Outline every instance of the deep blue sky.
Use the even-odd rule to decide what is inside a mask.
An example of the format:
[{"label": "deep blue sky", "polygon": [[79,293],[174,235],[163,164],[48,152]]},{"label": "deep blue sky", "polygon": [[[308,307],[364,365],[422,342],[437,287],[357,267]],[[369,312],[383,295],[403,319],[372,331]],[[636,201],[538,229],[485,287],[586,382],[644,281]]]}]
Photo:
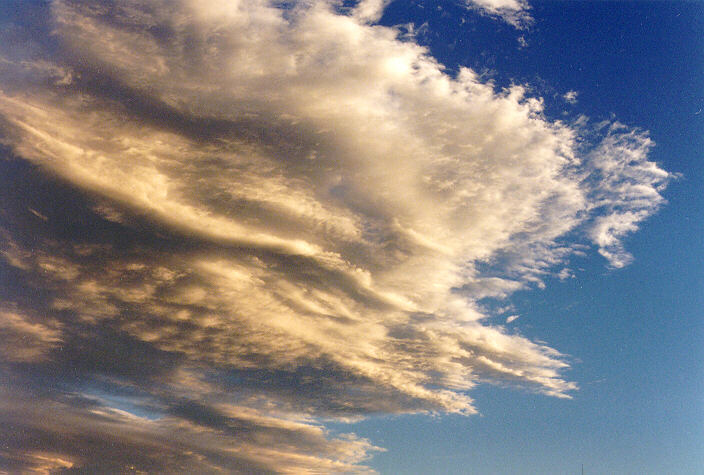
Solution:
[{"label": "deep blue sky", "polygon": [[[559,117],[562,111],[583,113],[596,121],[611,118],[648,130],[656,145],[651,156],[666,169],[683,175],[664,192],[669,204],[643,224],[640,231],[627,240],[636,261],[624,269],[608,270],[598,254],[575,260],[575,267],[584,269],[573,279],[548,281],[546,290],[521,292],[510,298],[522,316],[516,321],[516,330],[530,337],[545,339],[574,360],[571,374],[581,387],[572,400],[554,400],[537,395],[484,386],[473,392],[481,417],[410,417],[365,421],[354,428],[390,450],[375,457],[371,465],[386,473],[449,473],[504,474],[579,473],[582,463],[586,473],[662,474],[695,474],[704,467],[704,105],[704,4],[700,2],[533,1],[531,13],[536,23],[524,31],[464,11],[448,2],[437,3],[441,8],[393,2],[382,21],[391,24],[427,22],[428,28],[422,38],[436,57],[453,70],[462,65],[486,72],[500,84],[531,84],[546,101],[547,111]],[[573,107],[551,98],[571,90],[578,91],[578,104]],[[523,35],[528,45],[520,48],[517,38]]]}]

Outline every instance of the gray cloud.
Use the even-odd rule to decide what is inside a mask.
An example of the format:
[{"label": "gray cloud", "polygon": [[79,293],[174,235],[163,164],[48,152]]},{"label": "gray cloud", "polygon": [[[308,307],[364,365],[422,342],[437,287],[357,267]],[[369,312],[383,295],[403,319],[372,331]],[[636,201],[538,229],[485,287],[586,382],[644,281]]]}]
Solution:
[{"label": "gray cloud", "polygon": [[3,470],[54,473],[68,473],[89,471],[155,473],[252,473],[296,473],[301,471],[367,473],[368,469],[356,464],[375,448],[366,441],[347,434],[332,439],[322,427],[313,424],[263,416],[253,409],[224,404],[217,409],[186,401],[172,406],[160,419],[145,418],[107,405],[99,398],[73,394],[54,395],[50,400],[10,387],[4,389],[3,401],[0,405],[3,416],[2,434],[4,447],[0,453],[0,466]]},{"label": "gray cloud", "polygon": [[[328,2],[302,2],[278,9],[267,2],[115,1],[102,3],[56,0],[45,13],[49,19],[30,52],[1,51],[0,131],[4,148],[0,249],[3,302],[0,317],[2,367],[10,380],[1,418],[16,429],[0,456],[7,470],[123,470],[127,459],[145,471],[366,471],[362,462],[376,450],[367,440],[327,433],[319,418],[354,419],[380,413],[476,413],[467,391],[481,382],[510,385],[565,398],[578,386],[562,377],[568,359],[556,350],[489,324],[481,299],[504,299],[514,291],[542,285],[543,276],[566,269],[571,255],[593,243],[614,268],[630,260],[620,241],[663,203],[660,192],[671,176],[646,158],[651,144],[646,133],[617,124],[556,123],[543,116],[542,103],[519,86],[499,92],[466,68],[453,78],[419,45],[398,39],[399,31],[372,24],[384,2],[364,2],[348,13]],[[492,13],[525,11],[522,2],[476,2]],[[40,397],[42,409],[26,402]]]}]

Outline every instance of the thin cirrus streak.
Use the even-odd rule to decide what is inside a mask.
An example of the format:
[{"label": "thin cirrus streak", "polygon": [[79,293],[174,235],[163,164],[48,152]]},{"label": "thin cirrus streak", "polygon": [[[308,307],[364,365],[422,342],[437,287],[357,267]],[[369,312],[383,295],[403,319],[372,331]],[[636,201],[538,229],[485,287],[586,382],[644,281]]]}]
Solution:
[{"label": "thin cirrus streak", "polygon": [[[564,398],[578,387],[561,376],[569,364],[560,352],[489,323],[479,299],[503,297],[538,284],[560,266],[562,278],[570,256],[593,243],[614,268],[632,259],[619,241],[664,202],[659,193],[671,176],[646,159],[651,143],[646,133],[618,124],[560,123],[544,117],[541,102],[519,85],[499,92],[467,68],[450,77],[425,49],[391,28],[375,25],[385,2],[364,2],[352,11],[324,0],[276,7],[269,2],[115,1],[100,3],[65,0],[52,2],[41,35],[25,50],[5,48],[0,63],[0,124],[6,159],[2,229],[3,302],[0,317],[4,383],[1,468],[13,470],[120,470],[126,467],[163,472],[270,471],[274,472],[367,471],[363,461],[380,448],[353,435],[329,433],[321,420],[421,412],[476,413],[467,391],[480,382],[505,383]],[[526,11],[522,2],[475,2],[475,6],[509,20]]]}]

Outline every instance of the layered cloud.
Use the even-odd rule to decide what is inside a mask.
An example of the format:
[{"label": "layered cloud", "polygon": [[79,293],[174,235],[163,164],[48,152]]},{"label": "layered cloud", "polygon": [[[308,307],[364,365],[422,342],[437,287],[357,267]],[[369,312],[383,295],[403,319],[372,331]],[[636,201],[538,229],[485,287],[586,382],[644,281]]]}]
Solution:
[{"label": "layered cloud", "polygon": [[233,405],[206,406],[194,401],[175,402],[157,419],[143,417],[110,406],[115,401],[107,401],[95,396],[80,394],[63,394],[50,399],[11,386],[3,388],[3,398],[0,404],[4,414],[2,428],[3,446],[0,459],[0,468],[13,472],[57,473],[75,470],[105,473],[254,473],[369,473],[357,464],[370,451],[376,449],[366,441],[347,434],[330,439],[322,426],[263,415],[258,411]]},{"label": "layered cloud", "polygon": [[[1,354],[8,381],[2,419],[20,429],[0,455],[7,469],[125,469],[127,461],[146,471],[364,471],[363,461],[377,449],[367,440],[328,433],[321,424],[327,418],[352,420],[374,414],[431,412],[476,413],[467,391],[480,382],[512,385],[564,398],[578,387],[561,375],[569,363],[560,352],[492,324],[481,299],[504,299],[517,290],[540,286],[546,275],[567,276],[570,256],[594,245],[613,267],[625,266],[631,258],[620,241],[663,203],[660,192],[671,176],[646,158],[651,143],[646,133],[617,124],[562,123],[544,117],[542,101],[520,86],[498,91],[467,68],[452,77],[422,47],[401,38],[398,30],[377,25],[385,2],[366,1],[348,9],[331,2],[137,1],[92,2],[56,0],[47,11],[47,22],[26,49],[6,48],[0,61],[0,124],[6,159],[1,241],[5,307],[0,310],[0,332],[11,336]],[[475,2],[490,12],[525,10],[522,2]],[[5,45],[18,44],[26,31],[7,29]],[[39,397],[45,408],[25,403]]]}]

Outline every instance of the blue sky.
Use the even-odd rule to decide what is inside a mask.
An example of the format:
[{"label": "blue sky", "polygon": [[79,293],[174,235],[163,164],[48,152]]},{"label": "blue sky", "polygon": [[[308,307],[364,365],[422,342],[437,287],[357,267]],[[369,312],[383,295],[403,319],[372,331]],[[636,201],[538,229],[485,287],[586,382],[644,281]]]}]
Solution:
[{"label": "blue sky", "polygon": [[617,473],[697,473],[704,464],[703,286],[704,6],[701,2],[522,2],[514,0],[353,2],[55,1],[5,3],[0,9],[0,202],[0,441],[0,472],[144,471],[156,473],[529,473]]}]

